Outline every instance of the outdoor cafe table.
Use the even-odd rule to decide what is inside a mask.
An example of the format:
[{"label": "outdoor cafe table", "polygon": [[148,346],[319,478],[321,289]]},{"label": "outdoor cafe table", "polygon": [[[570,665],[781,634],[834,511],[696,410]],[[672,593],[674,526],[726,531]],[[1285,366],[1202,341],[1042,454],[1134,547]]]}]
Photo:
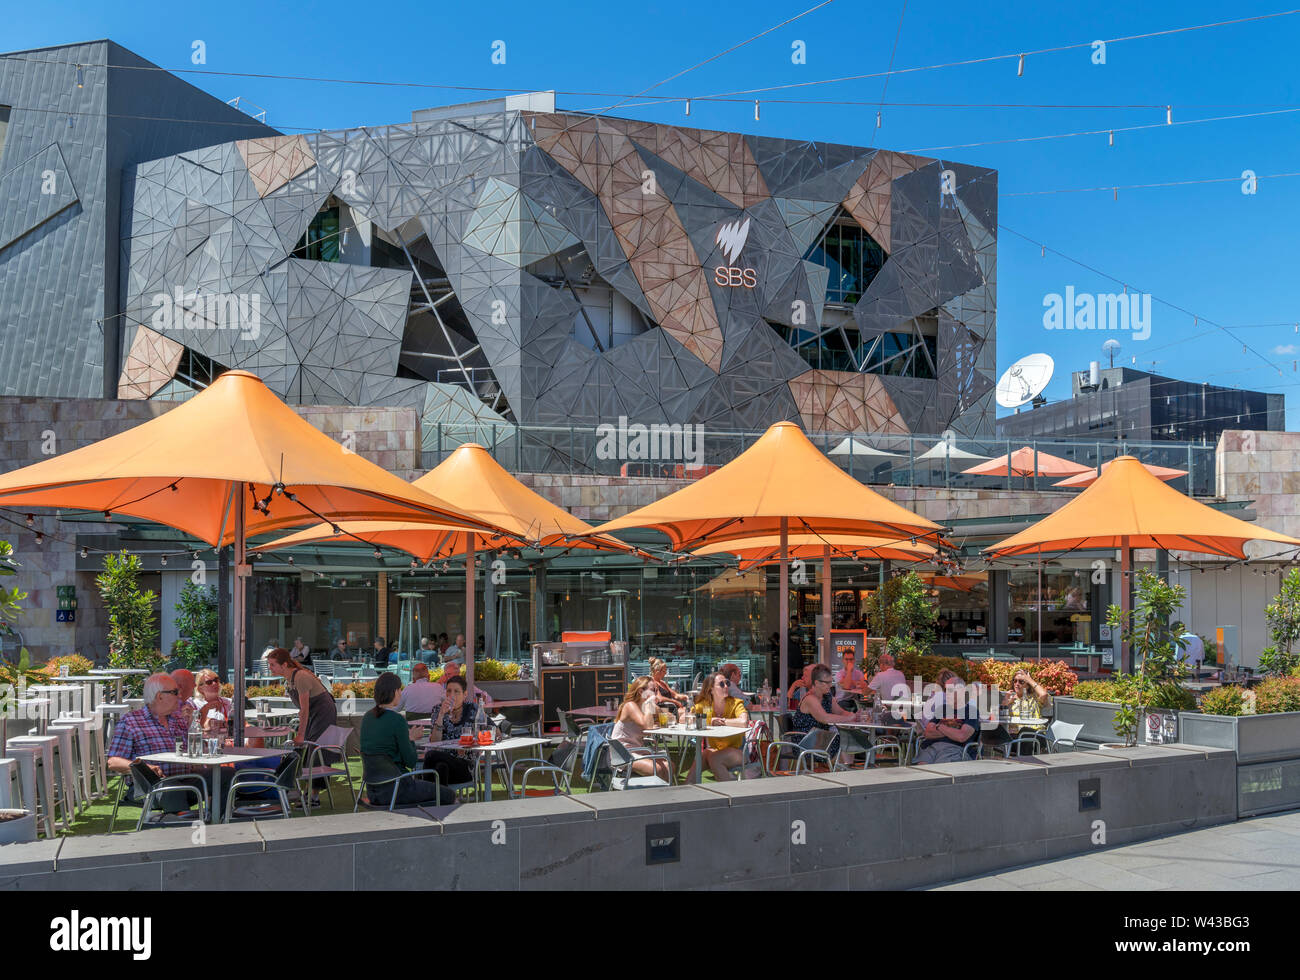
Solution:
[{"label": "outdoor cafe table", "polygon": [[88,673],[99,675],[105,675],[115,682],[115,703],[122,703],[122,697],[123,683],[126,677],[134,675],[148,675],[150,671],[140,668],[92,668]]},{"label": "outdoor cafe table", "polygon": [[570,716],[578,715],[596,718],[613,718],[617,713],[617,709],[612,709],[607,706],[592,706],[590,707],[574,708],[567,712]]},{"label": "outdoor cafe table", "polygon": [[[710,725],[704,729],[687,728],[683,723],[671,726],[644,730],[644,734],[668,737],[702,740],[742,736],[747,732],[745,728],[722,725]],[[696,750],[692,773],[692,782],[697,784],[701,782],[702,768],[702,751]]]},{"label": "outdoor cafe table", "polygon": [[148,763],[193,766],[207,766],[213,770],[212,812],[208,822],[217,823],[221,822],[221,769],[223,765],[256,760],[271,757],[281,757],[291,751],[292,747],[270,748],[255,748],[243,747],[219,756],[192,757],[174,752],[164,752],[141,756],[140,760]]},{"label": "outdoor cafe table", "polygon": [[[458,739],[433,742],[415,742],[416,747],[423,749],[433,748],[453,751],[457,750],[481,754],[485,753],[508,752],[516,749],[529,748],[549,743],[550,739],[533,737],[512,737],[484,745],[475,744],[463,746]],[[484,778],[485,793],[484,798],[486,802],[492,802],[492,770],[489,759]],[[508,794],[513,797],[513,784],[507,787]]]},{"label": "outdoor cafe table", "polygon": [[106,684],[110,679],[103,676],[93,675],[79,675],[59,676],[55,675],[51,680],[58,683],[71,682],[80,684],[82,690],[86,691],[86,701],[82,703],[85,712],[93,712],[97,706],[93,684]]},{"label": "outdoor cafe table", "polygon": [[47,698],[30,698],[12,702],[17,707],[39,709],[44,709],[37,712],[37,718],[38,734],[44,735],[46,731],[51,701]]}]

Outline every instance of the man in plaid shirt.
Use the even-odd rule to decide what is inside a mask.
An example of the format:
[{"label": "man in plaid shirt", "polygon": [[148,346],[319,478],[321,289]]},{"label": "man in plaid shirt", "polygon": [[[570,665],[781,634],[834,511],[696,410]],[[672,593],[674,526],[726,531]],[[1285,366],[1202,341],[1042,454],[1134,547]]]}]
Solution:
[{"label": "man in plaid shirt", "polygon": [[[180,703],[178,686],[167,673],[150,675],[144,686],[145,707],[127,713],[114,728],[112,740],[107,752],[109,771],[128,773],[132,762],[142,756],[162,752],[174,752],[176,739],[185,739],[187,730],[183,716],[177,710]],[[149,768],[160,777],[189,771],[188,767],[181,765],[160,765],[148,764]]]}]

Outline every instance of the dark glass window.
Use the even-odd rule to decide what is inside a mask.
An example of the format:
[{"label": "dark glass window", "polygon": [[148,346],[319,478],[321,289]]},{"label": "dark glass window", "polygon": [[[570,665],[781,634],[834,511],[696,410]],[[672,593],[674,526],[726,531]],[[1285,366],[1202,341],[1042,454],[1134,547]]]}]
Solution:
[{"label": "dark glass window", "polygon": [[[10,107],[6,106],[0,105],[0,164],[3,162],[3,151],[5,145],[10,114]],[[0,165],[0,173],[4,172],[5,168]]]},{"label": "dark glass window", "polygon": [[855,304],[883,266],[886,258],[883,248],[841,208],[828,224],[822,235],[808,250],[803,259],[826,267],[829,271],[826,293],[826,303]]},{"label": "dark glass window", "polygon": [[336,206],[324,208],[313,218],[305,235],[299,240],[292,253],[293,257],[315,261],[336,262],[340,260],[339,236],[340,230],[340,209]]}]

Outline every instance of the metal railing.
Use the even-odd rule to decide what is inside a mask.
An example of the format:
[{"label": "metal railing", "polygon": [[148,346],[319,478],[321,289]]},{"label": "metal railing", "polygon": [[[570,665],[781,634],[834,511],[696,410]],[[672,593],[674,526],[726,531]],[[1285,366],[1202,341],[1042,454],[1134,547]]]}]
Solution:
[{"label": "metal railing", "polygon": [[[1059,477],[1021,477],[1006,472],[993,476],[968,475],[963,470],[1024,447],[1094,468],[1126,453],[1150,464],[1188,472],[1168,482],[1175,489],[1198,496],[1214,496],[1216,447],[1173,441],[1138,442],[1077,439],[1018,439],[876,433],[807,433],[811,441],[852,476],[869,484],[967,489],[1052,490]],[[508,471],[586,476],[634,476],[687,479],[698,477],[734,459],[761,436],[762,432],[712,430],[690,426],[643,426],[543,425],[484,422],[480,423],[433,423],[425,428],[422,464],[426,470],[438,465],[460,445],[469,442],[481,443]]]}]

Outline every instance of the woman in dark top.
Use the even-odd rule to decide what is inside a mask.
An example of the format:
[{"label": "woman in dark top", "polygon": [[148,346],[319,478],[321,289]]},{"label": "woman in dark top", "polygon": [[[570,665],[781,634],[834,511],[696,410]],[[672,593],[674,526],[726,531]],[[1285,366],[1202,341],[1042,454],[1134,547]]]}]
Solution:
[{"label": "woman in dark top", "polygon": [[674,714],[689,702],[687,696],[674,691],[665,681],[669,666],[660,658],[651,658],[649,662],[651,682],[658,702],[671,708]]},{"label": "woman in dark top", "polygon": [[[473,733],[478,714],[478,706],[471,700],[466,698],[466,687],[464,679],[457,674],[445,679],[445,696],[435,720],[443,741],[458,740],[463,733]],[[461,753],[440,749],[430,749],[425,756],[423,768],[437,770],[444,786],[470,782],[473,777],[472,767]]]},{"label": "woman in dark top", "polygon": [[[283,648],[275,648],[267,654],[267,664],[272,673],[284,679],[288,697],[299,711],[298,725],[292,741],[301,746],[305,741],[318,742],[326,730],[337,723],[337,708],[332,694],[314,673],[294,660],[290,652]],[[323,776],[313,780],[311,806],[319,806],[319,789],[327,782]],[[337,762],[337,753],[324,752],[321,762]]]},{"label": "woman in dark top", "polygon": [[[798,708],[792,713],[791,726],[793,731],[806,733],[815,728],[828,731],[838,721],[857,721],[858,713],[845,711],[835,702],[832,693],[833,673],[825,664],[816,664],[811,671],[811,687],[801,699]],[[835,760],[839,747],[838,734],[827,748],[829,755]]]},{"label": "woman in dark top", "polygon": [[[409,772],[414,768],[417,758],[416,750],[409,737],[407,721],[394,709],[403,687],[396,674],[386,672],[376,680],[374,694],[376,704],[373,710],[367,711],[362,721],[359,742],[362,756],[387,758],[400,772]],[[443,788],[442,799],[438,801],[438,791],[431,780],[421,778],[401,780],[397,785],[397,804],[404,805],[435,801],[449,804],[454,802],[454,793]],[[370,788],[370,799],[376,804],[387,805],[392,801],[393,783]]]}]

